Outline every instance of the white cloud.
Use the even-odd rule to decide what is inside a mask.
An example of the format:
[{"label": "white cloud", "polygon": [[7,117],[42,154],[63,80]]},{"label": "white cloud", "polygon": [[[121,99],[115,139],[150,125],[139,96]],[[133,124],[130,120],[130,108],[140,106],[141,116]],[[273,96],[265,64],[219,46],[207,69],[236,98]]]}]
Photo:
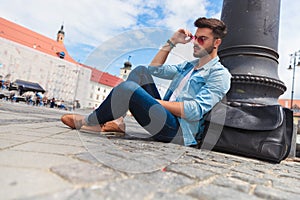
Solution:
[{"label": "white cloud", "polygon": [[[108,38],[120,33],[120,31],[136,28],[137,16],[141,14],[149,14],[151,23],[153,27],[161,26],[175,30],[179,27],[183,26],[192,25],[189,22],[200,16],[206,16],[206,12],[205,7],[207,4],[205,0],[185,0],[177,1],[169,0],[165,1],[155,0],[151,1],[133,0],[112,0],[108,1],[90,0],[82,0],[76,1],[68,0],[57,2],[46,0],[41,1],[37,0],[29,0],[25,1],[19,0],[0,0],[1,6],[0,11],[3,17],[49,37],[53,38],[63,22],[66,33],[66,42],[75,43],[84,43],[96,46],[97,45]],[[165,18],[161,19],[153,9],[157,8],[159,5],[165,14]]]},{"label": "white cloud", "polygon": [[[80,46],[80,44],[90,45],[95,47],[127,30],[132,30],[141,28],[142,24],[137,24],[138,16],[144,14],[148,14],[148,26],[157,27],[164,27],[167,29],[175,30],[181,27],[191,29],[193,29],[193,21],[197,18],[201,16],[215,17],[219,18],[220,14],[207,10],[207,6],[214,3],[214,0],[152,0],[148,1],[142,0],[112,0],[108,1],[92,0],[79,0],[75,1],[69,0],[59,1],[41,0],[0,0],[0,12],[2,17],[49,37],[55,39],[61,24],[64,23],[64,27],[66,34],[65,42],[67,46]],[[291,84],[292,75],[291,71],[286,70],[289,64],[289,54],[300,49],[300,39],[299,35],[300,25],[300,15],[299,11],[300,5],[300,1],[290,0],[281,0],[281,15],[279,41],[279,47],[278,51],[280,55],[278,71],[280,79],[290,88]],[[300,98],[300,84],[296,84],[300,79],[300,67],[296,70],[295,85],[295,96]],[[159,5],[164,17],[161,19],[156,9]],[[288,99],[290,96],[290,89],[284,94]]]},{"label": "white cloud", "polygon": [[165,12],[166,16],[165,20],[160,22],[160,25],[164,25],[161,23],[165,23],[166,26],[174,30],[176,30],[180,27],[184,26],[184,28],[188,28],[189,29],[193,28],[193,23],[195,19],[199,17],[206,16],[207,12],[206,7],[208,5],[207,1],[203,0],[184,0],[178,1],[169,0],[165,1]]}]

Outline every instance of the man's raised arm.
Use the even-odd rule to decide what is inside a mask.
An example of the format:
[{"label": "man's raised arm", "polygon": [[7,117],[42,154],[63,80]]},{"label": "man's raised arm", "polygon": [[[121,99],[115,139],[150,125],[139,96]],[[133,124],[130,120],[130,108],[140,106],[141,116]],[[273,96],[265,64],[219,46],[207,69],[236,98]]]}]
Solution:
[{"label": "man's raised arm", "polygon": [[180,43],[184,44],[188,43],[191,39],[192,35],[188,30],[182,29],[180,29],[176,32],[175,32],[173,36],[168,40],[164,46],[162,46],[151,62],[150,65],[150,66],[154,66],[158,67],[164,64],[170,52],[176,45],[176,44]]}]

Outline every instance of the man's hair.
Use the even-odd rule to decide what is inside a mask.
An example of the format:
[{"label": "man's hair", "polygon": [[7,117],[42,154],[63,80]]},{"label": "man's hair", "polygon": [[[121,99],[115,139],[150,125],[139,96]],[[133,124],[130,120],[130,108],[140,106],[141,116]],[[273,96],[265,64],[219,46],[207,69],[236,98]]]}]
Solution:
[{"label": "man's hair", "polygon": [[227,28],[224,22],[218,19],[213,18],[209,18],[201,17],[202,18],[198,18],[194,23],[195,27],[200,28],[208,28],[212,30],[214,35],[214,37],[218,38],[222,38],[221,39],[225,37],[227,33]]}]

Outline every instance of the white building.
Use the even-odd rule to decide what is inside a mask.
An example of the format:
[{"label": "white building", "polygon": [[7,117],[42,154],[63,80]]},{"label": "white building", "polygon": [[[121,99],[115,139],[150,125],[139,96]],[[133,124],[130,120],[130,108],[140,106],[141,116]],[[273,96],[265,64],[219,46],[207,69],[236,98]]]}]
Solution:
[{"label": "white building", "polygon": [[117,85],[123,81],[122,79],[105,72],[100,71],[94,68],[84,65],[80,64],[84,67],[88,68],[92,70],[92,74],[90,78],[90,82],[88,87],[85,89],[89,92],[87,96],[87,100],[88,104],[87,107],[92,108],[96,108],[100,105],[110,92],[111,91],[113,87]]},{"label": "white building", "polygon": [[[46,91],[45,95],[50,99],[54,97],[56,99],[71,102],[78,99],[82,107],[97,107],[108,93],[115,85],[122,81],[121,79],[93,68],[74,61],[68,53],[63,43],[64,37],[63,25],[58,32],[56,40],[51,39],[0,17],[0,75],[12,82],[18,79],[37,83],[41,85]],[[102,88],[98,93],[95,89]],[[102,80],[105,77],[105,81]]]}]

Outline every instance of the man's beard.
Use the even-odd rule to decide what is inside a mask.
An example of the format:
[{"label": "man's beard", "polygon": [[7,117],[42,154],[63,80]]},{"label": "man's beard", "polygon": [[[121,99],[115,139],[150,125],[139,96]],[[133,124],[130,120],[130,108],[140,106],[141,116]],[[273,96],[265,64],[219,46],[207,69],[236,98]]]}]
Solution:
[{"label": "man's beard", "polygon": [[212,46],[205,48],[205,49],[198,46],[194,46],[200,50],[196,53],[194,50],[193,56],[196,58],[201,58],[208,55],[212,53],[214,49],[214,48],[213,44]]}]

